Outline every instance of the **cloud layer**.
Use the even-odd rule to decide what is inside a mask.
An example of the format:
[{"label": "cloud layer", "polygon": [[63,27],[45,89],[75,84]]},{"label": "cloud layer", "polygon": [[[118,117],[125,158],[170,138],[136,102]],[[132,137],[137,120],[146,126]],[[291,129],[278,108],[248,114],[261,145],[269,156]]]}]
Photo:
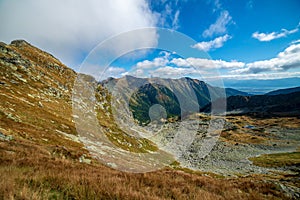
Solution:
[{"label": "cloud layer", "polygon": [[[113,35],[134,29],[144,27],[155,26],[157,22],[157,17],[149,8],[146,0],[130,0],[126,1],[122,0],[88,0],[84,1],[78,0],[68,0],[64,1],[58,0],[45,0],[41,1],[31,0],[14,1],[8,0],[4,0],[0,2],[0,20],[1,26],[0,39],[8,43],[12,40],[19,38],[23,38],[27,40],[41,48],[53,53],[64,62],[70,66],[75,67],[93,47],[103,40]],[[148,40],[155,42],[156,38],[153,34]],[[137,37],[137,39],[141,38],[142,40],[145,38]]]},{"label": "cloud layer", "polygon": [[164,52],[162,56],[157,57],[152,60],[145,60],[137,63],[130,72],[123,73],[123,75],[128,74],[141,77],[147,77],[152,76],[168,78],[179,78],[185,76],[198,77],[200,76],[208,78],[217,78],[216,75],[211,73],[214,68],[222,72],[221,78],[235,78],[246,79],[250,78],[287,77],[299,74],[292,71],[293,69],[300,68],[300,43],[293,43],[274,58],[267,60],[263,60],[254,62],[246,63],[233,60],[232,61],[216,60],[211,60],[203,58],[194,58],[196,57],[182,58],[174,57],[172,53]]}]

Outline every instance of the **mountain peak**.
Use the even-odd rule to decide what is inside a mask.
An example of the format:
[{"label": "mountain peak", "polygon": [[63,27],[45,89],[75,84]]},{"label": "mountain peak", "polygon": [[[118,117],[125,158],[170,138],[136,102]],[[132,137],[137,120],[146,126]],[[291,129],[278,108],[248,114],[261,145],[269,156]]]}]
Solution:
[{"label": "mountain peak", "polygon": [[9,44],[13,46],[19,47],[27,45],[33,46],[31,44],[26,41],[22,39],[17,39],[19,40],[14,40]]}]

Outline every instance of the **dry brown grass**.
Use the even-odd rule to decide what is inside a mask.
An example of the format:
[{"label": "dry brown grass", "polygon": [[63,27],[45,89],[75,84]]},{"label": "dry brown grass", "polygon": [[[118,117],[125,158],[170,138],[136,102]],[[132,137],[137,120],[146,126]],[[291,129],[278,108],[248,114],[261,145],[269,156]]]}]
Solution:
[{"label": "dry brown grass", "polygon": [[[226,116],[226,120],[236,126],[232,129],[228,130],[223,130],[221,134],[221,138],[220,139],[231,144],[241,143],[248,144],[261,144],[268,145],[272,144],[268,141],[276,140],[276,138],[272,138],[272,135],[265,129],[270,128],[300,128],[300,119],[295,117],[291,117],[269,118],[263,119],[255,118],[248,116]],[[250,125],[254,127],[254,129],[246,128],[247,125]]]},{"label": "dry brown grass", "polygon": [[286,198],[278,189],[274,184],[262,180],[262,177],[248,176],[250,177],[232,179],[218,178],[207,176],[203,176],[196,173],[189,173],[172,169],[171,168],[149,173],[136,174],[120,172],[99,164],[94,160],[92,165],[79,163],[77,157],[71,155],[76,154],[72,150],[68,151],[70,156],[59,156],[52,154],[55,147],[38,145],[24,140],[17,140],[8,142],[0,142],[0,199],[277,199]]}]

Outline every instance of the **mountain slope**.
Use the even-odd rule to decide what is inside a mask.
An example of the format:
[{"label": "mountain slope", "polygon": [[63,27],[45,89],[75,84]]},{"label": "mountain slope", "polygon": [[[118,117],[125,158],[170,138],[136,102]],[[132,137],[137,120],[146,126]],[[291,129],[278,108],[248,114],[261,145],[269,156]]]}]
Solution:
[{"label": "mountain slope", "polygon": [[295,92],[300,92],[300,87],[295,87],[293,88],[281,89],[273,91],[266,93],[266,95],[274,95],[283,94],[287,94]]},{"label": "mountain slope", "polygon": [[[269,95],[265,95],[243,96],[231,96],[226,99],[227,107],[227,114],[249,114],[267,117],[274,116],[300,116],[300,92],[295,92],[289,94]],[[206,112],[210,112],[210,104],[206,105],[201,111]],[[223,99],[219,99],[217,101],[223,101]]]},{"label": "mountain slope", "polygon": [[225,88],[226,94],[227,97],[232,96],[250,96],[252,95],[246,92],[241,91],[231,88]]},{"label": "mountain slope", "polygon": [[[28,43],[22,40],[14,41],[9,45],[0,44],[0,77],[1,87],[0,101],[1,131],[6,134],[13,132],[15,137],[27,137],[24,132],[28,131],[35,135],[36,140],[51,144],[62,144],[66,141],[57,137],[57,131],[61,131],[70,134],[75,134],[75,128],[72,119],[72,111],[70,106],[71,102],[71,89],[76,76],[75,72],[64,65],[58,60],[51,55],[40,50],[34,47]],[[78,146],[77,143],[72,145]],[[43,134],[39,133],[43,130]]]},{"label": "mountain slope", "polygon": [[[8,45],[1,43],[0,46],[0,86],[1,90],[0,99],[0,131],[7,135],[12,132],[15,137],[24,137],[24,132],[29,132],[35,135],[35,139],[49,145],[62,145],[66,142],[75,146],[77,151],[79,147],[84,147],[81,143],[71,141],[67,139],[60,139],[66,135],[73,136],[77,136],[77,132],[74,123],[72,105],[72,92],[75,80],[78,75],[72,70],[64,65],[58,60],[51,55],[31,45],[23,40],[17,40]],[[133,138],[120,129],[111,119],[112,116],[108,114],[111,110],[109,100],[110,96],[105,89],[99,86],[96,91],[97,102],[96,103],[98,122],[107,129],[103,131],[113,143],[122,148],[130,151],[143,152],[148,149],[155,150],[155,146],[151,145],[149,141],[143,139]],[[80,77],[84,77],[92,84],[97,85],[95,79],[89,76],[80,75]],[[79,106],[85,107],[85,102],[79,99]],[[84,113],[90,110],[83,110]],[[43,134],[39,133],[43,130]],[[79,151],[86,151],[82,149]]]}]

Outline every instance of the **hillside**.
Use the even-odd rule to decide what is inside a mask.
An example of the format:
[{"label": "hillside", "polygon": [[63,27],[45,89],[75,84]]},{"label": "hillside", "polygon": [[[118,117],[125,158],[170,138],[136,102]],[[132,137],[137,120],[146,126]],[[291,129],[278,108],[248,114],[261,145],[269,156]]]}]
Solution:
[{"label": "hillside", "polygon": [[291,88],[281,89],[277,90],[266,93],[266,95],[272,95],[287,94],[296,92],[300,92],[300,87],[293,87],[295,88]]},{"label": "hillside", "polygon": [[[17,40],[8,45],[0,42],[0,187],[0,199],[137,199],[286,199],[299,198],[299,187],[298,174],[285,170],[286,174],[276,168],[271,168],[275,173],[253,165],[248,161],[239,162],[249,155],[249,148],[252,156],[264,153],[290,150],[294,148],[297,143],[297,133],[299,121],[295,118],[267,119],[263,121],[246,117],[226,119],[226,126],[221,135],[221,139],[210,158],[199,160],[192,156],[197,154],[197,143],[191,146],[190,157],[186,160],[193,160],[201,166],[194,170],[185,168],[177,161],[164,163],[165,165],[155,171],[146,173],[132,173],[116,170],[110,167],[119,169],[112,164],[120,165],[134,164],[137,168],[144,165],[143,155],[148,154],[154,156],[158,154],[168,156],[165,152],[160,150],[156,144],[146,138],[137,138],[120,127],[113,117],[112,94],[95,81],[92,77],[76,73],[51,55],[22,40]],[[71,99],[78,93],[83,94],[87,91],[74,89],[74,81],[79,77],[95,88],[94,108],[101,132],[94,136],[101,137],[105,136],[115,148],[108,146],[103,142],[92,141],[87,137],[83,138],[75,124],[77,119],[89,122],[89,115],[86,102],[81,99]],[[165,124],[164,132],[168,128],[174,133],[173,127],[180,127],[179,122]],[[244,128],[249,122],[257,127],[266,127],[263,131],[254,129],[250,130]],[[203,127],[207,126],[210,116],[199,115]],[[114,159],[120,152],[125,155],[134,155],[139,157],[134,159],[128,156],[118,160]],[[84,113],[84,117],[76,116],[73,109],[78,107]],[[89,133],[90,128],[88,123],[81,131]],[[165,89],[163,95],[170,96],[169,91]],[[280,149],[273,149],[274,141]],[[159,91],[150,86],[151,91]],[[270,134],[274,129],[279,131]],[[107,158],[111,163],[104,162]],[[169,99],[162,98],[167,103]],[[282,133],[286,134],[282,139]],[[216,171],[210,171],[205,169],[211,169]],[[278,125],[272,126],[273,122]]]},{"label": "hillside", "polygon": [[[285,94],[269,95],[265,95],[243,96],[232,96],[227,98],[226,101],[227,107],[226,105],[227,114],[247,114],[264,117],[281,116],[300,116],[300,92],[295,92],[293,93]],[[210,104],[206,105],[201,111],[206,112],[210,112]],[[216,101],[217,102],[219,101],[224,102],[223,98]]]}]

